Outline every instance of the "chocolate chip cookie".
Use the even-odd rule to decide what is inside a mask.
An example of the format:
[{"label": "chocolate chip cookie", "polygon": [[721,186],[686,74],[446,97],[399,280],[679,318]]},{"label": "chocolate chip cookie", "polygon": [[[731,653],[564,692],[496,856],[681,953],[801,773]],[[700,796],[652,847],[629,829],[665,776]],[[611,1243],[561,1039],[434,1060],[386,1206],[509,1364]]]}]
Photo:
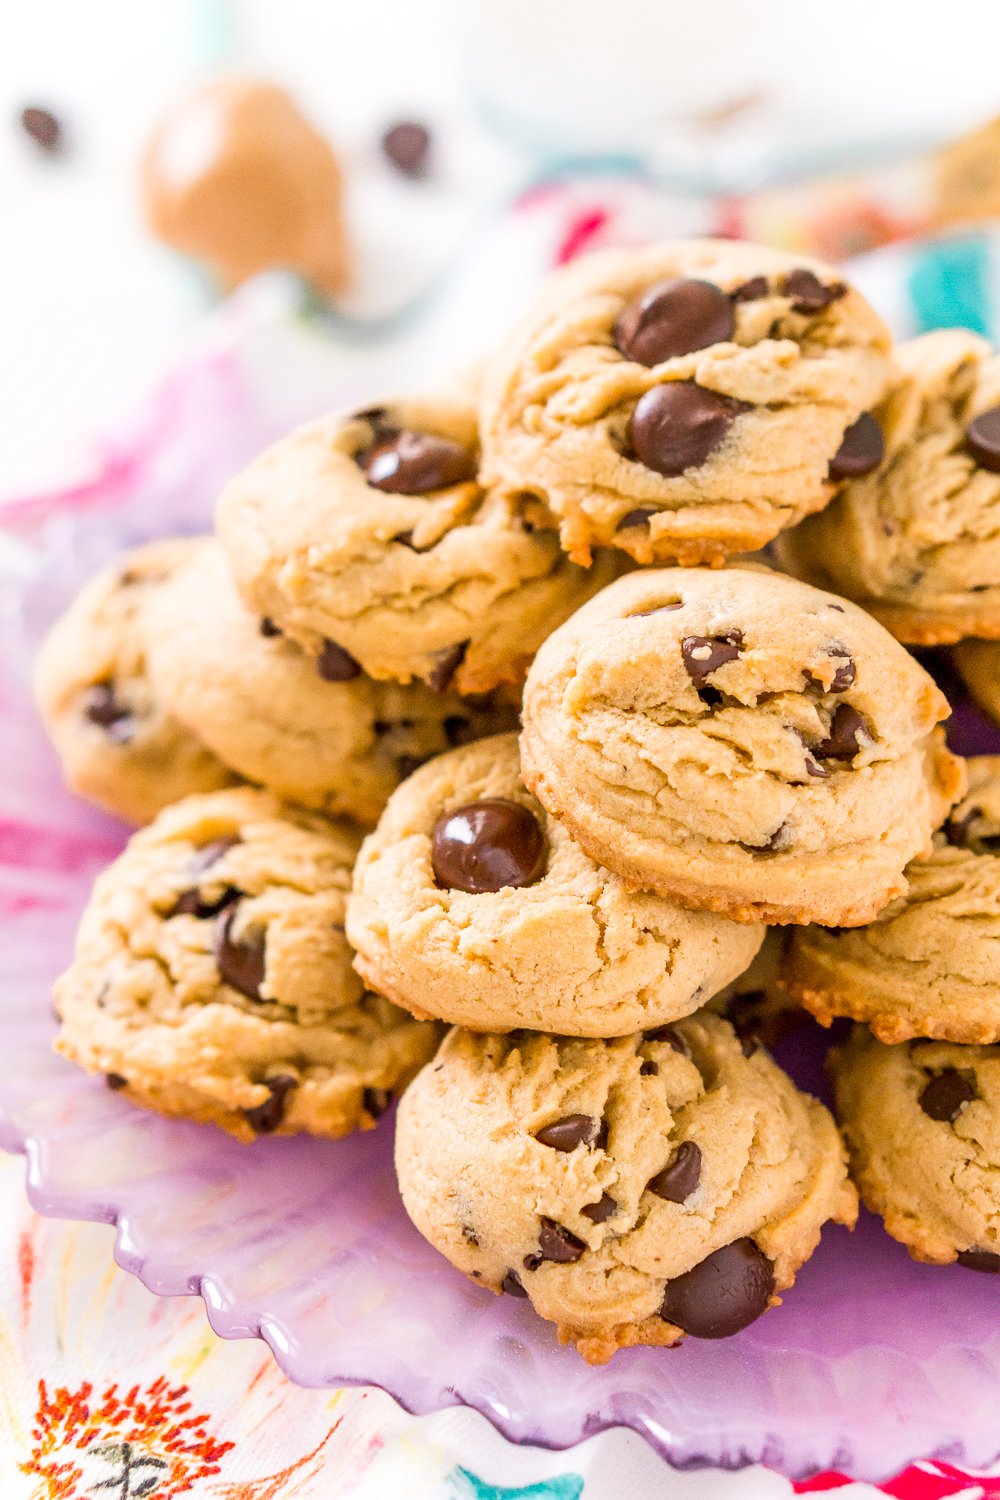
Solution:
[{"label": "chocolate chip cookie", "polygon": [[860,417],[884,395],[889,376],[890,333],[865,300],[831,268],[759,246],[715,240],[693,240],[588,256],[553,276],[509,343],[486,372],[481,413],[484,476],[489,483],[538,495],[559,517],[563,546],[583,563],[596,545],[621,548],[640,562],[722,563],[728,555],[760,548],[781,530],[829,501]]},{"label": "chocolate chip cookie", "polygon": [[431,755],[517,723],[515,704],[496,698],[461,699],[455,692],[436,693],[422,683],[376,682],[361,672],[346,679],[324,673],[323,660],[309,657],[271,622],[254,616],[238,597],[219,545],[206,541],[161,593],[149,615],[149,672],[156,692],[172,713],[240,774],[297,803],[366,824],[374,822],[397,783]]},{"label": "chocolate chip cookie", "polygon": [[890,396],[876,414],[886,444],[883,462],[861,477],[848,479],[832,505],[779,539],[776,556],[797,576],[857,600],[903,642],[920,645],[950,643],[967,636],[1000,637],[1000,361],[984,340],[964,330],[941,330],[919,337],[896,350],[900,376]]},{"label": "chocolate chip cookie", "polygon": [[868,1208],[882,1216],[888,1233],[906,1245],[913,1259],[942,1265],[956,1261],[971,1270],[1000,1273],[1000,1047],[964,1046],[934,1040],[887,1046],[858,1026],[847,1044],[834,1054],[833,1065],[837,1111],[849,1149],[852,1175]]},{"label": "chocolate chip cookie", "polygon": [[395,793],[357,861],[347,927],[349,941],[358,950],[355,966],[369,986],[419,1015],[430,1015],[482,1031],[526,1028],[585,1036],[619,1036],[685,1016],[747,968],[762,940],[764,929],[730,922],[709,912],[691,912],[653,893],[630,890],[621,879],[593,861],[522,787],[516,736],[510,733],[453,751],[424,766]]},{"label": "chocolate chip cookie", "polygon": [[956,645],[950,655],[972,698],[996,723],[1000,723],[1000,642],[980,639],[968,639]]},{"label": "chocolate chip cookie", "polygon": [[148,678],[143,619],[153,599],[199,545],[192,540],[159,541],[131,552],[93,578],[52,628],[37,658],[34,682],[37,705],[60,759],[66,781],[73,790],[127,822],[148,823],[166,804],[191,793],[222,788],[238,779],[195,736],[167,711]]},{"label": "chocolate chip cookie", "polygon": [[549,632],[620,569],[605,555],[590,570],[575,566],[561,551],[551,516],[532,497],[487,492],[480,486],[478,434],[474,406],[451,396],[403,400],[352,415],[329,417],[302,428],[268,450],[228,487],[218,508],[218,532],[246,601],[344,681],[363,670],[374,678],[408,682],[417,678],[433,688],[479,694],[506,682],[520,685],[531,656]]},{"label": "chocolate chip cookie", "polygon": [[54,987],[61,1024],[56,1049],[147,1109],[214,1124],[245,1141],[262,1134],[305,1132],[333,1137],[372,1126],[398,1090],[433,1053],[441,1033],[362,989],[344,933],[345,908],[357,839],[345,828],[285,805],[263,791],[241,788],[186,799],[164,811],[99,878],[80,925],[74,962]]},{"label": "chocolate chip cookie", "polygon": [[968,761],[969,790],[936,837],[933,851],[906,866],[907,892],[884,909],[870,926],[846,931],[806,928],[793,932],[783,979],[791,993],[826,1025],[837,1015],[864,1021],[884,1043],[922,1036],[964,1043],[988,1043],[1000,1040],[1000,757],[981,757]]},{"label": "chocolate chip cookie", "polygon": [[685,1335],[714,1339],[737,1333],[774,1303],[815,1248],[826,1220],[853,1224],[857,1198],[847,1180],[843,1149],[832,1118],[819,1102],[801,1093],[761,1049],[748,1058],[729,1023],[704,1011],[658,1031],[610,1040],[575,1040],[526,1032],[497,1036],[452,1030],[433,1064],[421,1072],[403,1097],[397,1120],[396,1167],[405,1207],[421,1233],[459,1269],[492,1291],[523,1297],[592,1363],[603,1363],[619,1348],[637,1344],[672,1345]]},{"label": "chocolate chip cookie", "polygon": [[915,660],[861,609],[791,579],[760,569],[639,571],[612,584],[548,639],[529,672],[523,707],[522,765],[526,786],[593,858],[634,885],[742,920],[855,926],[867,921],[907,886],[902,868],[923,850],[962,788],[962,767],[933,730],[950,711],[942,694]]}]

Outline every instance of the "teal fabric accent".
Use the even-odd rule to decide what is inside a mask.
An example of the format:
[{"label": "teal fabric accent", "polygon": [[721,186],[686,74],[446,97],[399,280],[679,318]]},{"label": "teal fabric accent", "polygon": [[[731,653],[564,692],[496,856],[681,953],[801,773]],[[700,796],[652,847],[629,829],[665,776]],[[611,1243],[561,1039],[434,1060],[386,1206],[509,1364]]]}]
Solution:
[{"label": "teal fabric accent", "polygon": [[525,1487],[507,1487],[491,1485],[465,1468],[457,1468],[450,1476],[455,1500],[580,1500],[585,1483],[581,1476],[569,1473],[538,1482]]},{"label": "teal fabric accent", "polygon": [[986,336],[991,336],[994,324],[990,278],[989,240],[979,235],[940,239],[914,248],[908,273],[908,288],[918,334],[942,327],[962,327]]}]

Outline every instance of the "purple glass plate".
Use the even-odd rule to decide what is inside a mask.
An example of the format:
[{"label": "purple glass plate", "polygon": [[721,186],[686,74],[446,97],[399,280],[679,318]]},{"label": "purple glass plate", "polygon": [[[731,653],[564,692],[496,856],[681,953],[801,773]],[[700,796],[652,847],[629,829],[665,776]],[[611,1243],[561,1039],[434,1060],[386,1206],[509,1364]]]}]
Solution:
[{"label": "purple glass plate", "polygon": [[[30,1200],[42,1214],[115,1223],[117,1260],[159,1295],[201,1294],[214,1330],[224,1337],[262,1336],[292,1380],[317,1387],[356,1383],[380,1385],[414,1413],[462,1402],[477,1409],[513,1440],[560,1447],[620,1423],[643,1434],[673,1464],[735,1466],[762,1460],[796,1477],[830,1466],[878,1479],[917,1457],[941,1456],[983,1467],[998,1456],[997,1392],[1000,1387],[1000,1286],[996,1278],[917,1265],[869,1219],[854,1234],[832,1229],[782,1306],[734,1339],[717,1343],[690,1340],[675,1350],[626,1350],[604,1368],[588,1369],[521,1300],[493,1298],[458,1275],[412,1230],[398,1199],[391,1166],[392,1119],[371,1134],[341,1142],[264,1140],[246,1148],[215,1131],[147,1115],[51,1055],[50,983],[70,957],[74,925],[96,871],[122,845],[123,830],[67,795],[28,700],[26,667],[45,623],[100,557],[154,529],[164,510],[144,498],[80,520],[46,522],[46,548],[30,554],[23,578],[8,577],[0,594],[0,1044],[0,1144],[26,1154]],[[785,1045],[782,1059],[806,1081],[818,1077],[818,1032],[806,1029]],[[964,705],[958,735],[966,748],[1000,747],[1000,737]]]}]

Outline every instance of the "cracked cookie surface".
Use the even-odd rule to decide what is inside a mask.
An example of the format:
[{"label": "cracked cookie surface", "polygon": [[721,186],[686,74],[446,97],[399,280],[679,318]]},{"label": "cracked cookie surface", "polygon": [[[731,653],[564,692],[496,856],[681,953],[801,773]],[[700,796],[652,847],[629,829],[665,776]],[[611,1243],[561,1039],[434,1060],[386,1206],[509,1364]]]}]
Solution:
[{"label": "cracked cookie surface", "polygon": [[845,1045],[834,1053],[833,1066],[837,1113],[848,1145],[852,1175],[867,1207],[882,1216],[888,1233],[906,1245],[914,1259],[941,1265],[957,1261],[973,1270],[1000,1272],[1000,1048],[925,1041],[887,1046],[859,1026]]},{"label": "cracked cookie surface", "polygon": [[[593,862],[525,789],[520,779],[517,737],[511,733],[456,750],[421,768],[395,793],[357,860],[346,931],[358,954],[354,965],[371,987],[414,1012],[484,1031],[525,1028],[584,1036],[621,1035],[687,1015],[747,968],[763,940],[762,928],[730,922],[710,912],[692,912],[650,892],[629,890],[620,878]],[[495,876],[469,864],[470,847],[482,865],[507,845],[515,864]],[[457,868],[447,840],[449,824],[461,842],[462,862]],[[494,812],[490,826],[475,827],[476,812],[488,803]],[[497,879],[525,881],[497,887]]]},{"label": "cracked cookie surface", "polygon": [[857,600],[903,642],[919,645],[950,643],[968,636],[1000,637],[1000,361],[985,340],[963,330],[939,330],[899,346],[895,358],[902,374],[877,416],[885,438],[885,460],[867,476],[847,481],[831,505],[779,539],[776,552],[782,564],[799,577]]},{"label": "cracked cookie surface", "polygon": [[163,812],[99,878],[80,925],[74,962],[54,987],[61,1024],[57,1050],[146,1108],[215,1124],[246,1141],[268,1133],[336,1136],[371,1127],[399,1089],[432,1054],[441,1033],[362,989],[344,933],[345,908],[358,837],[344,827],[281,803],[263,791],[241,788],[186,799]]},{"label": "cracked cookie surface", "polygon": [[658,1033],[608,1040],[576,1040],[522,1032],[501,1036],[451,1031],[433,1065],[421,1072],[402,1098],[397,1123],[396,1164],[404,1205],[420,1232],[459,1269],[493,1291],[522,1296],[592,1363],[604,1362],[620,1347],[638,1344],[671,1345],[683,1336],[720,1337],[735,1332],[764,1312],[816,1247],[824,1221],[853,1224],[857,1206],[834,1121],[821,1103],[801,1093],[761,1049],[748,1057],[727,1021],[701,1011]]},{"label": "cracked cookie surface", "polygon": [[954,808],[928,856],[913,861],[906,867],[907,893],[885,908],[870,926],[841,932],[809,927],[793,932],[783,980],[792,994],[826,1025],[839,1015],[865,1022],[883,1042],[893,1043],[918,1035],[965,1043],[988,1043],[1000,1040],[1000,757],[980,757],[967,761],[969,789],[965,799]]},{"label": "cracked cookie surface", "polygon": [[785,527],[826,504],[835,489],[830,469],[852,425],[884,394],[889,378],[890,332],[861,296],[828,267],[768,248],[719,240],[689,240],[641,249],[593,254],[552,276],[504,350],[487,367],[480,410],[486,482],[538,495],[559,517],[564,548],[583,562],[595,545],[620,547],[640,562],[720,563],[731,554],[758,549]]},{"label": "cracked cookie surface", "polygon": [[423,683],[376,682],[363,673],[338,682],[323,677],[316,660],[248,610],[237,594],[220,547],[206,540],[159,596],[150,612],[149,671],[161,700],[229,765],[246,777],[301,805],[370,825],[375,821],[391,792],[412,769],[434,754],[518,722],[515,706],[495,699],[463,699],[453,692],[435,693]]},{"label": "cracked cookie surface", "polygon": [[484,692],[504,683],[520,684],[532,655],[548,633],[621,569],[612,555],[602,556],[589,570],[575,565],[562,553],[551,516],[532,497],[486,492],[478,482],[479,450],[475,406],[452,396],[403,399],[353,416],[331,416],[303,427],[267,450],[227,488],[218,507],[217,528],[241,591],[254,612],[270,618],[311,655],[339,653],[344,674],[361,667],[370,677],[408,682],[416,678],[439,690],[449,686],[464,694]]},{"label": "cracked cookie surface", "polygon": [[522,769],[526,785],[594,859],[641,887],[746,921],[860,925],[905,889],[903,866],[923,850],[962,788],[962,767],[934,727],[950,710],[929,676],[885,630],[857,607],[782,575],[734,568],[720,572],[677,569],[635,573],[608,587],[547,640],[528,675],[523,708]]},{"label": "cracked cookie surface", "polygon": [[143,619],[154,598],[198,548],[196,541],[172,540],[153,543],[129,552],[90,581],[50,630],[35,663],[34,686],[37,705],[61,762],[66,781],[73,790],[129,823],[146,824],[169,802],[192,793],[209,791],[231,784],[237,778],[167,710],[148,679]]}]

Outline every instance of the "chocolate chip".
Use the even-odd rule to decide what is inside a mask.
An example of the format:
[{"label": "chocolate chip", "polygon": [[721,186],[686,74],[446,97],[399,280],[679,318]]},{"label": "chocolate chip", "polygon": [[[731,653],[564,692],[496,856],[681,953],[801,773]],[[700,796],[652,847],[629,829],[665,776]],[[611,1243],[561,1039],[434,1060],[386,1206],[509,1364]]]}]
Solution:
[{"label": "chocolate chip", "polygon": [[527,806],[503,798],[490,798],[464,805],[440,816],[434,827],[432,837],[432,863],[437,884],[442,888],[462,890],[474,894],[532,885],[544,875],[547,853],[545,839],[537,819]]},{"label": "chocolate chip", "polygon": [[525,1290],[516,1271],[508,1269],[502,1280],[502,1289],[506,1294],[520,1298],[526,1298],[528,1294]]},{"label": "chocolate chip", "polygon": [[475,452],[457,443],[433,434],[404,430],[358,456],[357,460],[364,471],[368,484],[384,492],[409,495],[423,494],[476,478],[477,465]]},{"label": "chocolate chip", "polygon": [[954,1123],[965,1106],[976,1097],[974,1086],[956,1069],[948,1068],[932,1077],[921,1092],[918,1103],[923,1112],[933,1120],[944,1123]]},{"label": "chocolate chip", "polygon": [[396,169],[406,176],[417,178],[425,175],[430,157],[431,135],[427,127],[418,122],[407,120],[398,122],[387,129],[382,136],[381,145],[384,155]]},{"label": "chocolate chip", "polygon": [[400,781],[405,781],[427,762],[430,757],[402,754],[396,758],[396,767],[397,775]]},{"label": "chocolate chip", "polygon": [[691,1050],[685,1038],[674,1026],[668,1024],[644,1033],[644,1042],[666,1042],[676,1052],[686,1057],[691,1058]]},{"label": "chocolate chip", "polygon": [[593,1223],[598,1224],[604,1223],[618,1211],[618,1204],[606,1191],[596,1203],[584,1206],[581,1210],[582,1215]]},{"label": "chocolate chip", "polygon": [[736,326],[730,298],[716,284],[699,279],[665,279],[626,304],[615,325],[614,342],[621,353],[628,359],[650,367],[669,359],[730,340]]},{"label": "chocolate chip", "polygon": [[838,662],[828,690],[832,693],[839,693],[845,691],[856,681],[856,665],[854,659],[845,653],[842,659],[838,651],[837,653],[831,653]]},{"label": "chocolate chip", "polygon": [[272,638],[282,636],[282,631],[269,616],[260,618],[259,627],[260,635],[266,638]]},{"label": "chocolate chip", "polygon": [[204,873],[232,848],[241,844],[242,840],[238,834],[221,836],[197,848],[187,863],[187,870],[190,875],[196,877]]},{"label": "chocolate chip", "polygon": [[655,1061],[649,1060],[644,1060],[640,1066],[640,1076],[658,1076],[659,1070],[659,1066]]},{"label": "chocolate chip", "polygon": [[184,914],[203,919],[216,916],[226,908],[238,901],[242,893],[231,887],[224,887],[219,895],[210,899],[203,897],[199,889],[195,887],[181,892],[167,916],[172,917]]},{"label": "chocolate chip", "polygon": [[630,511],[616,523],[616,532],[635,527],[646,525],[652,516],[658,513],[654,508],[642,507]]},{"label": "chocolate chip", "polygon": [[265,941],[263,933],[251,931],[247,936],[238,939],[233,936],[233,928],[239,909],[239,902],[234,902],[221,911],[217,919],[213,939],[213,948],[216,964],[223,981],[252,1000],[261,1000],[260,990],[265,976]]},{"label": "chocolate chip", "polygon": [[878,422],[870,413],[864,413],[846,429],[840,447],[828,465],[830,478],[841,480],[863,476],[878,467],[884,457],[884,437]]},{"label": "chocolate chip", "polygon": [[428,686],[435,692],[443,692],[450,686],[468,651],[469,641],[464,641],[437,653],[435,663],[427,679]]},{"label": "chocolate chip", "polygon": [[870,733],[867,723],[861,714],[850,704],[842,703],[837,706],[831,720],[827,737],[812,748],[817,758],[847,761],[852,760],[861,748],[862,737],[867,737]]},{"label": "chocolate chip", "polygon": [[570,1152],[581,1144],[589,1146],[596,1144],[601,1122],[591,1116],[580,1114],[571,1114],[560,1119],[536,1132],[535,1139],[541,1144],[561,1152]]},{"label": "chocolate chip", "polygon": [[699,1185],[701,1175],[702,1155],[700,1148],[693,1141],[684,1141],[679,1146],[671,1162],[650,1180],[647,1186],[650,1191],[664,1200],[680,1204],[685,1202]]},{"label": "chocolate chip", "polygon": [[298,1080],[293,1076],[281,1074],[273,1076],[263,1081],[269,1092],[270,1097],[262,1104],[243,1111],[244,1117],[258,1135],[273,1133],[280,1125],[284,1117],[288,1096],[297,1086]]},{"label": "chocolate chip", "polygon": [[392,1095],[390,1091],[385,1089],[367,1087],[363,1090],[362,1099],[363,1108],[374,1119],[379,1119],[389,1107],[392,1101]]},{"label": "chocolate chip", "polygon": [[667,1283],[660,1316],[695,1338],[720,1338],[733,1335],[757,1319],[768,1308],[774,1289],[773,1265],[749,1238],[741,1238],[719,1249],[689,1271]]},{"label": "chocolate chip", "polygon": [[544,1260],[567,1264],[579,1260],[586,1248],[586,1244],[560,1224],[543,1216],[539,1236],[539,1249]]},{"label": "chocolate chip", "polygon": [[359,663],[343,648],[331,640],[326,640],[320,653],[316,659],[316,667],[318,674],[323,680],[331,682],[344,682],[352,680],[361,675],[362,669]]},{"label": "chocolate chip", "polygon": [[976,1271],[994,1274],[1000,1273],[1000,1255],[984,1250],[971,1249],[957,1253],[957,1262],[964,1267]]},{"label": "chocolate chip", "polygon": [[689,636],[682,639],[681,652],[685,667],[694,685],[698,689],[704,686],[707,678],[724,664],[739,659],[744,638],[739,630],[733,630],[722,636],[711,637]]},{"label": "chocolate chip", "polygon": [[654,386],[639,399],[632,416],[629,429],[632,449],[639,462],[665,477],[675,477],[702,465],[722,442],[736,417],[751,409],[748,404],[704,389],[690,380]]},{"label": "chocolate chip", "polygon": [[679,600],[656,605],[650,608],[634,612],[629,618],[645,618],[663,612],[673,612],[683,608],[684,604],[683,600]]},{"label": "chocolate chip", "polygon": [[971,826],[982,810],[974,806],[960,818],[949,817],[942,830],[949,845],[956,847],[972,849],[974,843],[971,832]]},{"label": "chocolate chip", "polygon": [[784,278],[782,284],[782,292],[791,299],[794,311],[808,315],[816,314],[846,294],[847,287],[842,283],[823,284],[812,270],[801,268],[789,272]]},{"label": "chocolate chip", "polygon": [[735,1034],[745,1058],[750,1058],[762,1048],[762,1041],[757,1026],[757,1017],[743,1011],[731,1001],[727,1007],[727,1012]]},{"label": "chocolate chip", "polygon": [[23,130],[41,150],[49,154],[57,154],[62,148],[64,142],[63,127],[58,117],[49,109],[39,106],[26,106],[21,110],[20,121]]},{"label": "chocolate chip", "polygon": [[447,743],[452,747],[459,747],[470,743],[475,737],[473,726],[469,719],[461,715],[449,715],[444,718],[442,725]]},{"label": "chocolate chip", "polygon": [[532,1272],[536,1271],[543,1262],[545,1257],[539,1253],[525,1255],[522,1262],[524,1269]]},{"label": "chocolate chip", "polygon": [[1000,406],[996,406],[980,414],[968,423],[965,435],[967,448],[979,467],[995,473],[1000,473]]},{"label": "chocolate chip", "polygon": [[777,852],[789,848],[792,842],[792,835],[787,823],[781,822],[770,836],[765,844],[761,846],[746,846],[759,848],[767,852]]},{"label": "chocolate chip", "polygon": [[120,1074],[115,1072],[110,1072],[105,1075],[105,1082],[108,1089],[112,1091],[119,1091],[127,1087],[128,1083],[127,1078]]},{"label": "chocolate chip", "polygon": [[469,1225],[463,1225],[461,1231],[464,1239],[468,1244],[474,1247],[479,1247],[480,1243],[479,1239],[474,1230]]},{"label": "chocolate chip", "polygon": [[750,279],[731,291],[730,297],[733,302],[740,303],[759,299],[768,295],[770,289],[766,276],[760,275]]},{"label": "chocolate chip", "polygon": [[83,712],[88,721],[103,729],[112,742],[123,745],[128,743],[133,739],[138,727],[138,722],[131,709],[117,698],[114,684],[110,682],[96,683],[88,689],[83,702]]}]

